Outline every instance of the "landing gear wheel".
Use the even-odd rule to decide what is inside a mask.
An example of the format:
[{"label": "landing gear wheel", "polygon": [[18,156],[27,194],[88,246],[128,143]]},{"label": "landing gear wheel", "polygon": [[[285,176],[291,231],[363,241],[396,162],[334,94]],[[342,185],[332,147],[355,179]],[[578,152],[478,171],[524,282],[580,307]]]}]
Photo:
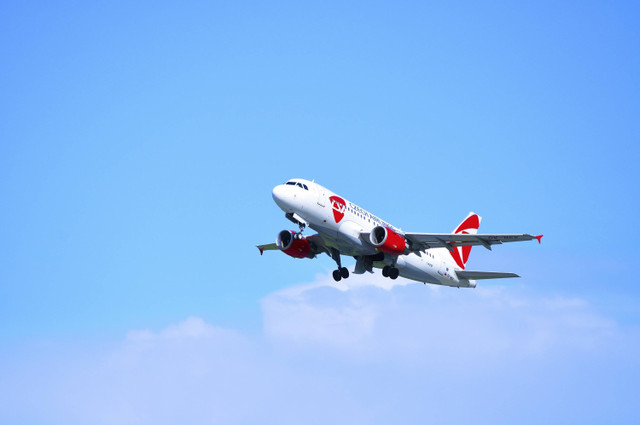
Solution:
[{"label": "landing gear wheel", "polygon": [[389,270],[389,277],[393,280],[397,279],[397,278],[399,275],[399,271],[398,269],[394,267]]},{"label": "landing gear wheel", "polygon": [[339,269],[339,272],[342,278],[347,279],[349,276],[349,272],[347,268],[345,267],[343,267]]},{"label": "landing gear wheel", "polygon": [[342,278],[342,276],[340,270],[334,270],[333,273],[333,279],[337,282],[339,282]]},{"label": "landing gear wheel", "polygon": [[385,265],[382,270],[382,275],[385,277],[389,277],[389,271],[391,268],[390,266],[386,265]]}]

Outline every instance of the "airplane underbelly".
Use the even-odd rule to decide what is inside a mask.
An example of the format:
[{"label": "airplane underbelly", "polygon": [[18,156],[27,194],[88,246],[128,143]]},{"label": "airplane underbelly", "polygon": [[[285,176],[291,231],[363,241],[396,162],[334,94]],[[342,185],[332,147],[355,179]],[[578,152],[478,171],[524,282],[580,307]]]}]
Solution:
[{"label": "airplane underbelly", "polygon": [[435,276],[436,271],[432,264],[427,261],[424,257],[419,257],[413,253],[408,255],[399,257],[396,266],[399,270],[401,276],[413,280],[424,282],[439,284],[441,283]]},{"label": "airplane underbelly", "polygon": [[430,283],[454,287],[475,287],[475,282],[463,279],[458,279],[454,272],[450,272],[449,265],[444,262],[444,273],[440,275],[440,264],[434,264],[430,258],[424,256],[420,257],[414,254],[399,257],[396,266],[399,270],[401,276],[413,280]]},{"label": "airplane underbelly", "polygon": [[337,237],[338,243],[340,246],[340,251],[347,255],[372,255],[378,252],[371,246],[363,242],[360,238],[360,234],[364,229],[358,224],[352,221],[346,220],[341,222],[338,230]]}]

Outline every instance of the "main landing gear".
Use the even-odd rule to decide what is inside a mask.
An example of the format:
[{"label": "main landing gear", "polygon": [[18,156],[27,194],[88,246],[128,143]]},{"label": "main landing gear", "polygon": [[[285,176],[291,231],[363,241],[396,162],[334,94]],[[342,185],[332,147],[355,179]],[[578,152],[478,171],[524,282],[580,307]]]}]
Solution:
[{"label": "main landing gear", "polygon": [[349,276],[349,272],[346,267],[342,267],[341,263],[340,254],[337,249],[331,249],[331,257],[337,262],[338,269],[334,270],[332,274],[333,278],[336,282],[340,281],[342,279],[347,279]]},{"label": "main landing gear", "polygon": [[382,270],[382,274],[384,277],[388,277],[395,281],[399,275],[399,270],[395,267],[391,267],[393,266],[385,265]]},{"label": "main landing gear", "polygon": [[333,274],[333,279],[337,282],[344,278],[346,280],[349,276],[349,272],[347,268],[346,267],[342,267],[338,269],[333,271],[332,276]]}]

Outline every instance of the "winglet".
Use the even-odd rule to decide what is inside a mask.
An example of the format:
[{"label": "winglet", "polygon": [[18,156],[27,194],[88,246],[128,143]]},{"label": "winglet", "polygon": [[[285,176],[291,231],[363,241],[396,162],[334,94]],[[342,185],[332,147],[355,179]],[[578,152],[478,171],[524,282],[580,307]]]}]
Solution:
[{"label": "winglet", "polygon": [[259,247],[257,247],[259,250],[261,255],[263,255],[264,249],[263,249]]},{"label": "winglet", "polygon": [[538,235],[534,237],[538,240],[539,244],[541,243],[541,238],[544,236],[542,235]]}]

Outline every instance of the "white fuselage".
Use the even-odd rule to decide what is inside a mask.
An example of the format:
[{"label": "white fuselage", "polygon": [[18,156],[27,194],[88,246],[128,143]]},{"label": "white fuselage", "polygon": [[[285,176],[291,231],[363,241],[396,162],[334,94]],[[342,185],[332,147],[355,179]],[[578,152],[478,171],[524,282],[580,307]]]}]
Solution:
[{"label": "white fuselage", "polygon": [[[402,231],[353,203],[337,195],[319,184],[301,179],[295,179],[295,183],[278,185],[273,190],[273,199],[285,213],[294,214],[322,237],[328,247],[337,249],[341,254],[352,256],[362,256],[379,254],[378,250],[360,237],[363,232],[370,232],[377,226],[385,226],[399,233]],[[475,280],[458,279],[455,272],[460,269],[456,264],[446,248],[430,248],[418,254],[392,255],[384,254],[384,260],[372,263],[376,267],[381,268],[387,265],[394,265],[403,277],[422,282],[458,287],[475,287]]]}]

